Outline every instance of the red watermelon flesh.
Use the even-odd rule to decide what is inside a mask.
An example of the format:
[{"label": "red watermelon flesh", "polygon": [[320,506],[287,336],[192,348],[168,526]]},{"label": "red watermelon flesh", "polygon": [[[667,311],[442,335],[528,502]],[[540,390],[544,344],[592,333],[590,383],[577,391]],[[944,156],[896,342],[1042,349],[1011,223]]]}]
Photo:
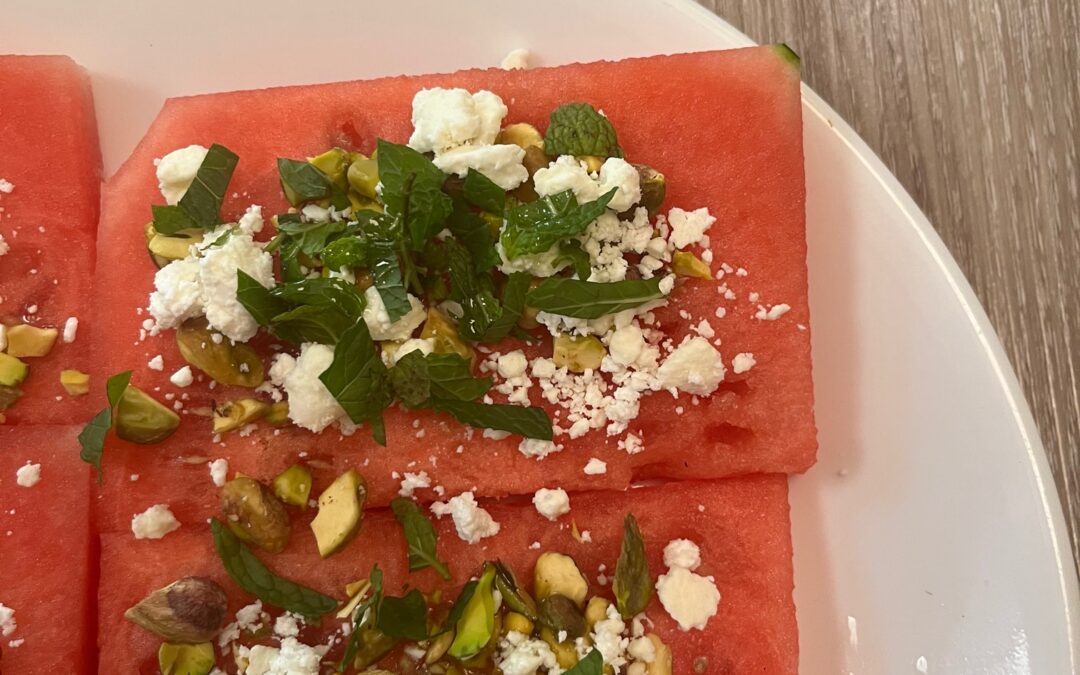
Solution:
[{"label": "red watermelon flesh", "polygon": [[[26,426],[0,428],[0,603],[15,610],[16,631],[0,639],[0,672],[22,675],[92,672],[93,617],[92,591],[96,576],[96,552],[90,536],[88,469],[72,449],[78,430],[72,426]],[[40,465],[40,482],[30,488],[17,485],[16,471],[28,462]]]},{"label": "red watermelon flesh", "polygon": [[[709,621],[704,631],[681,632],[655,599],[646,614],[655,622],[654,631],[674,650],[676,675],[689,675],[697,658],[707,658],[708,671],[734,675],[765,673],[776,675],[797,672],[797,652],[786,479],[781,476],[757,476],[706,483],[691,482],[637,489],[621,493],[576,493],[571,496],[572,511],[557,524],[545,520],[528,503],[501,503],[486,506],[503,528],[498,535],[471,546],[459,540],[447,519],[438,522],[440,556],[448,562],[455,577],[452,587],[477,571],[484,560],[499,557],[510,564],[525,581],[540,551],[556,550],[571,554],[590,580],[590,593],[610,597],[610,588],[596,581],[602,564],[610,575],[618,555],[624,513],[632,510],[642,527],[653,577],[663,572],[663,548],[671,538],[688,538],[700,544],[703,563],[698,573],[714,576],[722,597],[719,614]],[[208,528],[202,521],[190,523],[159,541],[134,541],[129,532],[102,536],[102,579],[99,591],[100,661],[102,672],[155,673],[158,639],[123,619],[123,611],[151,591],[187,574],[210,575],[230,591],[230,612],[252,601],[225,574],[215,554]],[[321,562],[306,524],[295,520],[293,541],[285,553],[264,558],[274,571],[339,598],[346,583],[365,577],[376,561],[385,572],[387,594],[400,594],[408,584],[427,591],[443,584],[430,569],[408,575],[405,542],[391,514],[384,510],[367,513],[360,535],[338,555]],[[571,517],[580,529],[591,532],[593,543],[580,543],[571,536]],[[328,633],[310,627],[300,636],[311,645]],[[392,667],[399,655],[392,655],[384,665]],[[340,656],[340,647],[329,653],[328,660]],[[536,540],[540,550],[529,547]]]},{"label": "red watermelon flesh", "polygon": [[99,206],[101,172],[92,98],[87,74],[66,56],[0,56],[0,137],[4,146],[0,156],[0,178],[14,186],[10,193],[0,192],[0,232],[10,249],[0,260],[0,321],[9,326],[23,323],[61,329],[69,316],[80,320],[76,341],[66,345],[60,339],[47,357],[27,358],[31,374],[21,387],[25,395],[5,413],[8,423],[67,423],[87,415],[91,409],[88,399],[70,398],[58,382],[60,369],[88,370],[91,314],[87,311],[95,262],[94,243]]},{"label": "red watermelon flesh", "polygon": [[[520,71],[476,70],[450,74],[227,93],[170,100],[130,159],[106,185],[99,251],[101,323],[110,327],[101,339],[101,359],[112,372],[134,367],[137,381],[178,393],[166,377],[183,363],[169,334],[135,345],[155,270],[145,258],[142,230],[153,203],[160,203],[152,160],[188,143],[223,143],[241,156],[224,212],[235,217],[251,202],[262,204],[268,213],[284,208],[275,170],[275,158],[310,156],[334,144],[369,151],[378,136],[401,142],[409,138],[412,96],[421,87],[452,86],[496,91],[511,108],[507,121],[529,121],[544,129],[549,111],[565,101],[588,100],[609,115],[629,158],[657,167],[668,176],[668,206],[708,207],[719,220],[710,233],[716,268],[723,261],[749,275],[728,274],[722,282],[687,280],[670,307],[659,313],[676,343],[702,318],[711,320],[726,360],[741,352],[753,353],[758,365],[744,375],[731,374],[723,389],[696,407],[686,395],[677,401],[666,395],[647,396],[633,431],[644,435],[645,453],[619,458],[615,439],[596,432],[574,441],[561,438],[567,449],[546,461],[545,473],[560,482],[573,479],[590,456],[606,452],[622,473],[640,477],[713,477],[758,471],[805,471],[815,457],[806,285],[799,72],[768,47]],[[458,447],[464,430],[452,425],[416,440],[409,423],[415,415],[392,413],[389,426],[390,448],[376,451],[422,463],[432,454]],[[536,487],[502,467],[514,456],[517,438],[499,442],[476,438],[471,445],[477,456],[501,458],[476,484],[481,493],[524,492]],[[237,395],[234,391],[208,390],[204,383],[185,390],[195,406]],[[753,319],[758,304],[790,304],[791,310],[774,322]],[[351,442],[340,445],[311,438],[328,452],[352,452]],[[146,362],[159,353],[165,357],[165,372],[148,370]],[[727,302],[718,290],[726,282],[738,298]],[[671,425],[677,407],[683,407],[687,423]],[[714,315],[720,304],[728,311],[722,320]],[[705,452],[686,453],[685,448],[707,448]]]}]

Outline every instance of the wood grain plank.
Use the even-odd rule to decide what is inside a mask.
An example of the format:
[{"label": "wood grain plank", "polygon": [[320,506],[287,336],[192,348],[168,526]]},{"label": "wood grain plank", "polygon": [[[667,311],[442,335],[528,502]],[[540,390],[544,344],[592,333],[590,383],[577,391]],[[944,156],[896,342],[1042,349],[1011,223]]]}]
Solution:
[{"label": "wood grain plank", "polygon": [[703,4],[760,42],[786,41],[803,57],[804,79],[839,112],[883,159],[929,217],[972,284],[1004,344],[1029,401],[1044,440],[1070,528],[1074,558],[1080,558],[1080,308],[1080,82],[1080,2],[1037,0],[1025,3],[996,0],[702,0]]}]

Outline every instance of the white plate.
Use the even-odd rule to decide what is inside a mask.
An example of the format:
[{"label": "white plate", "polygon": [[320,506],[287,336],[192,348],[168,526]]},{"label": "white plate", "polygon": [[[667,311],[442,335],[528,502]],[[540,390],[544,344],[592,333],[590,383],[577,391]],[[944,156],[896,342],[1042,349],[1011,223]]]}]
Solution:
[{"label": "white plate", "polygon": [[[1077,584],[1061,510],[1036,428],[997,339],[962,274],[917,206],[859,138],[810,89],[804,89],[805,131],[814,359],[822,460],[808,475],[791,481],[802,673],[915,673],[923,657],[929,673],[1069,673],[1080,663]],[[255,3],[190,0],[170,3],[7,2],[0,27],[0,51],[70,54],[92,71],[107,172],[114,170],[134,145],[167,95],[494,65],[512,48],[529,47],[543,64],[742,46],[751,41],[711,14],[689,1],[643,2],[547,0],[511,7],[499,1],[424,3],[406,0],[378,3],[271,0]]]}]

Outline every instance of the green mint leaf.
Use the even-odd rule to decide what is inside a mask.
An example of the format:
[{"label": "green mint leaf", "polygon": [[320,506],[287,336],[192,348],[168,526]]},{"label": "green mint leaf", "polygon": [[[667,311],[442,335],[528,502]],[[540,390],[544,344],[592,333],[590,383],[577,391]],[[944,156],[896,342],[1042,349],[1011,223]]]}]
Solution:
[{"label": "green mint leaf", "polygon": [[278,576],[271,571],[224,525],[214,517],[211,524],[215,548],[228,574],[242,588],[267,604],[314,619],[318,618],[336,608],[337,601],[314,590]]},{"label": "green mint leaf", "polygon": [[463,187],[463,195],[466,201],[476,207],[493,214],[502,216],[505,202],[505,191],[490,179],[478,171],[470,168],[465,177]]},{"label": "green mint leaf", "polygon": [[615,131],[610,121],[588,103],[569,103],[561,106],[551,113],[544,143],[545,152],[550,155],[590,155],[602,157],[623,157],[623,151],[618,145]]},{"label": "green mint leaf", "polygon": [[503,308],[490,290],[484,289],[459,300],[462,310],[462,315],[458,324],[458,332],[463,339],[475,342],[483,341],[484,337],[504,315]]},{"label": "green mint leaf", "polygon": [[453,203],[453,210],[447,223],[447,227],[459,243],[464,246],[471,258],[474,267],[477,273],[483,273],[500,263],[499,255],[495,247],[496,238],[489,223],[469,209],[468,205],[462,198],[454,198]]},{"label": "green mint leaf", "polygon": [[374,240],[369,243],[370,263],[370,269],[374,285],[379,293],[391,322],[396,322],[410,312],[412,308],[404,283],[399,260],[394,242]]},{"label": "green mint leaf", "polygon": [[388,214],[401,218],[410,248],[415,251],[421,250],[442,228],[444,222],[452,211],[451,198],[441,190],[447,176],[425,156],[406,146],[394,144],[380,139],[377,143],[379,175],[382,186],[382,196]]},{"label": "green mint leaf", "polygon": [[404,406],[411,408],[422,407],[431,397],[431,382],[427,372],[427,362],[418,350],[404,355],[389,371],[388,379],[395,396],[401,401]]},{"label": "green mint leaf", "polygon": [[166,235],[172,235],[186,229],[197,229],[197,225],[183,209],[175,205],[152,205],[153,224],[156,231]]},{"label": "green mint leaf", "polygon": [[305,202],[313,201],[326,198],[331,195],[332,183],[329,177],[315,166],[306,161],[278,158],[277,164],[282,188],[290,204],[295,207]]},{"label": "green mint leaf", "polygon": [[349,416],[354,423],[361,424],[366,422],[371,423],[376,440],[385,445],[385,430],[382,423],[383,413],[391,401],[387,379],[387,371],[378,348],[373,341],[366,324],[361,317],[352,327],[345,331],[336,345],[334,358],[329,368],[320,375],[320,379]]},{"label": "green mint leaf", "polygon": [[114,409],[120,400],[130,383],[132,371],[124,371],[108,378],[106,385],[107,398],[111,409]]},{"label": "green mint leaf", "polygon": [[356,237],[343,237],[326,245],[320,254],[324,266],[331,270],[338,271],[360,267],[367,267],[369,263],[369,245],[367,240]]},{"label": "green mint leaf", "polygon": [[318,258],[331,239],[344,233],[347,228],[346,223],[339,221],[333,221],[322,223],[307,223],[292,219],[284,220],[279,217],[278,230],[286,235],[296,244],[297,250],[311,257]]},{"label": "green mint leaf", "polygon": [[401,598],[392,596],[383,598],[376,619],[376,627],[390,637],[418,641],[427,639],[427,604],[421,591],[414,589]]},{"label": "green mint leaf", "polygon": [[434,526],[413,500],[398,497],[391,501],[391,507],[396,519],[403,529],[408,548],[409,571],[414,571],[431,567],[445,580],[449,581],[451,576],[446,564],[437,558],[437,536]]},{"label": "green mint leaf", "polygon": [[390,371],[390,383],[395,394],[405,406],[415,408],[425,406],[431,398],[450,400],[473,401],[484,395],[492,386],[492,378],[476,378],[472,377],[470,361],[456,354],[425,354],[415,350],[403,356]]},{"label": "green mint leaf", "polygon": [[559,254],[553,264],[557,266],[568,261],[573,268],[578,279],[587,280],[592,273],[590,256],[581,247],[580,242],[573,240],[565,242],[560,245]]},{"label": "green mint leaf", "polygon": [[428,407],[451,415],[464,424],[478,428],[490,428],[541,440],[552,440],[553,434],[550,418],[542,408],[496,404],[492,405],[471,401],[461,401],[437,399],[430,402]]},{"label": "green mint leaf", "polygon": [[526,302],[529,306],[545,312],[576,318],[591,319],[638,307],[646,303],[665,297],[659,287],[661,278],[655,277],[648,280],[626,280],[609,283],[591,282],[565,278],[549,278],[528,293]]},{"label": "green mint leaf", "polygon": [[355,287],[341,279],[331,278],[316,278],[281,284],[270,291],[273,297],[285,305],[287,311],[273,317],[270,324],[274,334],[283,340],[297,344],[305,342],[316,342],[324,344],[334,344],[362,313],[364,308],[364,300]]},{"label": "green mint leaf", "polygon": [[334,312],[328,312],[323,308],[316,306],[300,306],[274,317],[271,326],[274,335],[284,341],[298,345],[308,342],[323,344],[336,344],[346,329],[352,325],[353,321]]},{"label": "green mint leaf", "polygon": [[105,408],[95,415],[79,434],[78,439],[81,448],[80,453],[81,460],[95,467],[99,485],[103,480],[102,459],[106,437],[112,425],[112,408]]},{"label": "green mint leaf", "polygon": [[501,240],[506,256],[511,259],[528,254],[544,253],[560,241],[582,234],[592,222],[604,213],[607,205],[614,196],[617,189],[613,188],[596,200],[579,206],[573,192],[569,190],[513,208],[507,214]]},{"label": "green mint leaf", "polygon": [[189,216],[196,226],[209,230],[221,222],[220,212],[234,170],[238,162],[238,156],[223,146],[214,143],[201,164],[191,185],[177,204]]},{"label": "green mint leaf", "polygon": [[643,538],[634,516],[629,512],[625,517],[622,543],[613,581],[613,591],[618,611],[623,618],[629,619],[644,611],[652,596],[653,583],[648,566]]},{"label": "green mint leaf", "polygon": [[259,282],[239,268],[237,274],[237,300],[247,310],[260,326],[269,326],[274,318],[288,310],[287,304],[281,300]]},{"label": "green mint leaf", "polygon": [[282,281],[287,283],[301,281],[305,279],[306,275],[302,267],[301,262],[299,257],[300,251],[298,242],[290,239],[284,234],[277,235],[283,237],[281,245],[279,260],[280,264]]},{"label": "green mint leaf", "polygon": [[339,278],[314,278],[291,283],[280,284],[271,291],[274,295],[295,306],[316,306],[342,313],[354,319],[362,313],[365,305],[364,299],[355,286]]},{"label": "green mint leaf", "polygon": [[482,342],[498,342],[511,333],[523,313],[527,294],[532,277],[528,274],[523,272],[515,272],[510,275],[503,289],[500,315],[491,322],[478,338]]},{"label": "green mint leaf", "polygon": [[587,655],[576,664],[568,670],[564,672],[564,675],[602,675],[603,671],[603,656],[599,650],[593,648]]}]

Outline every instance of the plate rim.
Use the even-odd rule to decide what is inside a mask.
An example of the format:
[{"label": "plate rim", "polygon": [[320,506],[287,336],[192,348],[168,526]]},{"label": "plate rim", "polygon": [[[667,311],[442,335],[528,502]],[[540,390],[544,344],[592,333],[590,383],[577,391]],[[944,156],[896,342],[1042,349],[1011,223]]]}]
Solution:
[{"label": "plate rim", "polygon": [[[1023,440],[1023,449],[1034,475],[1044,517],[1048,525],[1062,595],[1065,600],[1065,621],[1070,649],[1070,662],[1074,673],[1080,669],[1080,579],[1069,541],[1063,508],[1040,432],[1015,372],[998,335],[969,281],[924,212],[882,160],[842,117],[804,81],[801,86],[803,108],[829,127],[831,132],[856,156],[864,168],[885,190],[895,207],[903,213],[906,223],[917,235],[963,308],[964,315],[973,330],[1005,396],[1014,422]],[[663,0],[667,4],[725,39],[744,47],[758,44],[718,15],[693,0]]]}]

